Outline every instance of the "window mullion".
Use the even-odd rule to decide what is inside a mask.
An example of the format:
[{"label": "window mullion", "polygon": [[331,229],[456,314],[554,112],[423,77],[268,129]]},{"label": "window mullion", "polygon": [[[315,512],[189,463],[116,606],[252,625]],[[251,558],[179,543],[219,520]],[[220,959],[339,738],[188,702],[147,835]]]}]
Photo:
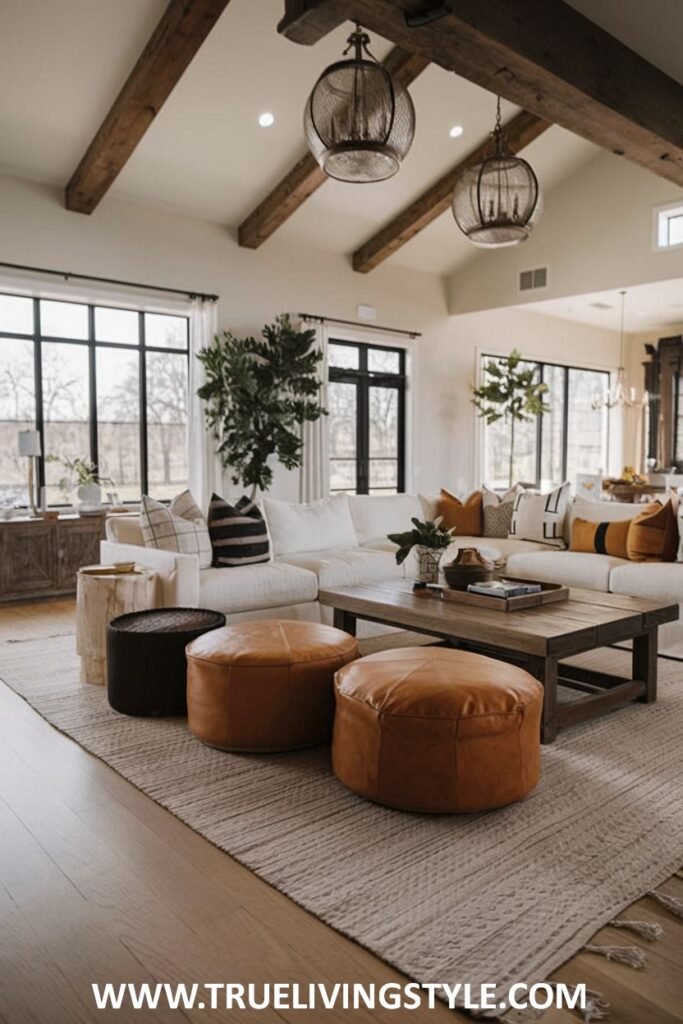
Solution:
[{"label": "window mullion", "polygon": [[97,383],[96,360],[97,353],[95,339],[95,309],[93,305],[88,305],[88,346],[89,368],[89,420],[90,456],[92,463],[99,469],[99,446],[97,400]]},{"label": "window mullion", "polygon": [[42,352],[40,302],[36,297],[33,301],[34,323],[34,384],[35,394],[34,398],[36,429],[39,433],[41,454],[38,460],[38,487],[42,488],[45,484],[46,475],[45,470],[45,441],[43,395]]},{"label": "window mullion", "polygon": [[139,319],[139,345],[140,349],[139,360],[139,399],[140,463],[142,495],[148,494],[148,442],[147,419],[147,394],[146,371],[145,328],[144,314],[141,310],[138,315]]}]

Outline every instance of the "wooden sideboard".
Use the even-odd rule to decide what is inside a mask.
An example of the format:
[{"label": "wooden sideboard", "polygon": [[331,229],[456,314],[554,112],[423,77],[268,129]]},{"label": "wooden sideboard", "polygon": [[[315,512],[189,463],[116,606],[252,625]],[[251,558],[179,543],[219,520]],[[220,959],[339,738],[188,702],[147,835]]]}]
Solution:
[{"label": "wooden sideboard", "polygon": [[104,535],[105,516],[81,517],[71,514],[52,521],[35,518],[0,521],[0,602],[68,595],[76,592],[76,573],[81,566],[99,563],[99,544]]}]

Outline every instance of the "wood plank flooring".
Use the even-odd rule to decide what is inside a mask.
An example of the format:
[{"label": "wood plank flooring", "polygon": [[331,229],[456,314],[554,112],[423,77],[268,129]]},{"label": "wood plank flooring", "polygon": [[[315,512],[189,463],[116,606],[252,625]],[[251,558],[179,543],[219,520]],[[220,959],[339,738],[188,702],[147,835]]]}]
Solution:
[{"label": "wood plank flooring", "polygon": [[[397,1021],[408,1016],[389,1011],[279,1011],[95,1010],[90,982],[223,981],[384,982],[401,978],[395,971],[294,904],[173,817],[102,763],[48,725],[6,686],[0,684],[0,1024],[80,1024],[93,1021],[194,1021],[277,1022]],[[675,1024],[683,1021],[683,923],[646,897],[624,916],[661,922],[666,937],[647,947],[648,967],[640,972],[584,952],[572,958],[554,977],[554,981],[585,982],[610,1000],[612,1024]],[[74,601],[58,601],[0,607],[0,644],[74,631]],[[414,1023],[469,1020],[440,1006],[408,1015]],[[631,944],[631,933],[606,927],[594,939],[601,944]],[[578,1018],[568,1011],[548,1011],[542,1024],[568,1024]],[[673,877],[662,890],[683,898],[683,880]]]}]

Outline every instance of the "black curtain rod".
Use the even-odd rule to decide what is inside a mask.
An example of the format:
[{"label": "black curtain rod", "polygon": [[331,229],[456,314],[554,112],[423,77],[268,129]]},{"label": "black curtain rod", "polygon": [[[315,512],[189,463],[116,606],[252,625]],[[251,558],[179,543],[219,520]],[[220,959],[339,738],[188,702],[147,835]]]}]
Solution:
[{"label": "black curtain rod", "polygon": [[358,321],[354,321],[306,313],[299,313],[298,315],[301,319],[321,323],[333,323],[355,327],[363,328],[369,330],[407,336],[412,339],[414,339],[422,336],[421,332],[390,328]]},{"label": "black curtain rod", "polygon": [[32,273],[44,274],[58,277],[68,281],[72,279],[108,284],[163,293],[181,295],[191,299],[199,299],[212,302],[218,301],[219,296],[215,294],[205,293],[192,290],[187,290],[150,285],[127,281],[44,268],[21,265],[12,263],[0,262],[0,267]]}]

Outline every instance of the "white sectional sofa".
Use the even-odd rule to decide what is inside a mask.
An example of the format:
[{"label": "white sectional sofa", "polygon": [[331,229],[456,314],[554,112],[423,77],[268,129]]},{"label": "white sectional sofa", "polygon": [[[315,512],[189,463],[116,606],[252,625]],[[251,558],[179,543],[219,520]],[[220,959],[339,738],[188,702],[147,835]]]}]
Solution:
[{"label": "white sectional sofa", "polygon": [[[341,496],[331,502],[331,509],[312,519],[304,507],[265,499],[264,506],[270,532],[273,560],[266,564],[233,568],[200,568],[196,557],[144,547],[137,515],[113,516],[107,522],[101,553],[102,563],[131,560],[158,570],[161,582],[159,600],[165,606],[205,606],[224,612],[229,621],[277,617],[331,622],[331,610],[318,605],[318,589],[403,577],[406,570],[396,565],[393,546],[386,534],[409,529],[411,517],[428,518],[435,514],[430,500],[411,495],[383,496]],[[561,582],[571,586],[681,604],[683,616],[683,563],[635,563],[605,555],[550,549],[545,545],[518,539],[458,536],[444,560],[454,557],[458,547],[473,546],[507,559],[507,573],[534,579]],[[590,501],[578,498],[570,513],[592,521],[630,518],[636,513],[633,506]],[[660,632],[660,653],[683,659],[683,621],[665,625]],[[383,631],[382,627],[366,623],[360,635],[370,636]]]}]

